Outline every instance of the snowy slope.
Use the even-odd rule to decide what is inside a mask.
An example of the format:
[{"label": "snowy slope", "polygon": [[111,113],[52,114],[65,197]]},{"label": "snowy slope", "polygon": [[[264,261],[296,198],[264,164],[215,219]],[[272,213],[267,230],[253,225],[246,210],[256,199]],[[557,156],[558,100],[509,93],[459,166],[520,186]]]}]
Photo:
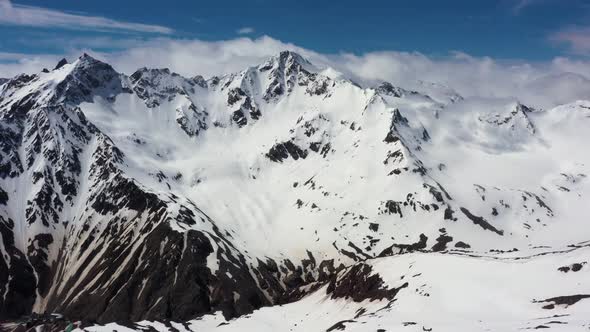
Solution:
[{"label": "snowy slope", "polygon": [[[132,331],[152,328],[157,331],[340,331],[494,331],[516,331],[547,328],[562,331],[586,331],[590,326],[587,315],[590,309],[590,288],[586,282],[589,276],[587,262],[589,247],[587,242],[575,248],[564,248],[556,252],[548,252],[544,255],[517,257],[512,255],[474,256],[462,254],[416,253],[370,260],[364,264],[372,276],[379,275],[384,287],[396,292],[392,298],[352,300],[352,295],[346,297],[325,287],[298,301],[287,305],[264,308],[253,313],[228,322],[220,315],[206,315],[200,319],[182,323],[142,321],[130,326],[115,324],[86,327],[83,331]],[[358,291],[366,294],[374,290],[359,282]]]},{"label": "snowy slope", "polygon": [[[590,154],[582,147],[589,141],[590,101],[578,101],[548,110],[536,110],[509,99],[464,98],[445,85],[422,82],[416,91],[383,83],[373,87],[361,87],[327,68],[318,68],[294,52],[282,52],[263,63],[229,75],[205,79],[198,75],[188,79],[166,69],[140,69],[128,77],[85,54],[71,64],[63,63],[51,72],[17,76],[0,87],[0,222],[2,259],[0,263],[0,315],[11,319],[34,312],[61,313],[69,319],[107,323],[115,321],[187,321],[206,313],[205,318],[182,325],[195,330],[205,330],[233,318],[223,329],[283,330],[300,320],[313,325],[297,325],[301,330],[325,330],[337,323],[317,316],[322,314],[354,321],[341,327],[349,330],[388,327],[414,321],[407,329],[513,329],[528,326],[548,311],[532,300],[590,293],[583,278],[587,272],[567,273],[556,270],[566,260],[588,261],[585,244],[590,238],[587,209]],[[567,310],[572,328],[583,327],[587,305],[583,299]],[[464,303],[483,303],[494,297],[495,309],[477,311]],[[502,307],[513,302],[517,316]],[[553,285],[573,275],[563,287]],[[367,311],[354,318],[361,306]]]}]

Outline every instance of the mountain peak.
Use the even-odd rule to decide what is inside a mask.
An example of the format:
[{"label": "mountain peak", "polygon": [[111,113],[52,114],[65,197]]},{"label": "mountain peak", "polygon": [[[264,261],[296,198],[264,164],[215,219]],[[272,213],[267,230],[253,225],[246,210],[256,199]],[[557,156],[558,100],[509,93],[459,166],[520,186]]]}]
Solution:
[{"label": "mountain peak", "polygon": [[312,64],[297,52],[286,50],[285,51],[281,51],[278,56],[281,61],[285,61],[286,62],[290,60],[302,64]]},{"label": "mountain peak", "polygon": [[536,110],[532,108],[523,104],[519,101],[517,101],[514,109],[516,112],[529,113],[533,112]]},{"label": "mountain peak", "polygon": [[148,107],[155,107],[160,105],[163,100],[171,101],[177,94],[184,95],[188,93],[194,93],[195,84],[206,88],[206,84],[202,85],[203,82],[185,78],[179,74],[171,71],[167,68],[150,68],[142,67],[134,72],[129,78],[131,82],[133,90],[141,99],[145,100]]},{"label": "mountain peak", "polygon": [[314,65],[302,56],[294,51],[285,50],[280,52],[279,54],[268,59],[263,65],[259,66],[259,70],[262,72],[273,69],[285,70],[288,72],[294,72],[298,71],[302,69],[309,72],[314,72],[318,70]]},{"label": "mountain peak", "polygon": [[64,65],[68,64],[68,63],[67,59],[63,58],[57,63],[58,64],[54,67],[54,71],[55,70],[62,68]]},{"label": "mountain peak", "polygon": [[100,96],[111,98],[123,90],[120,78],[120,74],[116,71],[108,64],[94,58],[86,53],[85,53],[70,65],[68,74],[57,84],[53,102],[62,102],[66,101],[75,104],[85,101],[92,101],[93,95],[102,95]]},{"label": "mountain peak", "polygon": [[180,76],[179,74],[172,72],[167,68],[151,68],[143,67],[138,69],[129,77],[133,80],[131,81],[136,81],[141,78],[144,77],[150,77],[153,79],[154,77],[163,76]]},{"label": "mountain peak", "polygon": [[79,66],[88,67],[98,65],[105,65],[110,67],[110,65],[95,58],[86,53],[83,53],[78,59],[75,63],[79,68]]},{"label": "mountain peak", "polygon": [[99,80],[109,79],[113,77],[120,75],[111,65],[105,62],[99,60],[91,56],[84,52],[76,61],[72,63],[73,67],[71,73],[77,76],[81,75],[84,76],[88,76],[87,78],[93,77]]},{"label": "mountain peak", "polygon": [[263,64],[257,67],[258,71],[265,74],[267,80],[266,87],[263,99],[267,101],[274,99],[278,96],[286,93],[290,93],[297,81],[314,76],[319,70],[300,55],[292,51],[282,51],[276,56],[271,57]]},{"label": "mountain peak", "polygon": [[383,94],[388,95],[399,98],[405,95],[408,91],[399,87],[394,86],[390,83],[385,81],[382,81],[375,89],[376,91]]},{"label": "mountain peak", "polygon": [[94,59],[93,57],[88,54],[89,53],[84,52],[79,58],[80,59]]}]

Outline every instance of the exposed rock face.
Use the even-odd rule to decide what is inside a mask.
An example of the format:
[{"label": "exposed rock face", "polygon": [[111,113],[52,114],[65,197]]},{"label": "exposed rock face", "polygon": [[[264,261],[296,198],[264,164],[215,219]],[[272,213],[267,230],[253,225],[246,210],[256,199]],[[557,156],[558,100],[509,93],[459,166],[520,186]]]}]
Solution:
[{"label": "exposed rock face", "polygon": [[282,51],[279,56],[271,59],[259,68],[259,72],[268,72],[269,82],[263,95],[263,99],[267,101],[275,100],[282,95],[291,93],[298,82],[302,80],[309,79],[312,75],[308,70],[312,65],[306,60],[296,53],[288,51]]},{"label": "exposed rock face", "polygon": [[506,132],[510,135],[518,135],[522,132],[532,136],[536,130],[534,125],[530,120],[529,115],[535,111],[533,109],[519,103],[517,103],[511,111],[503,113],[493,113],[480,118],[481,121],[498,127]]},{"label": "exposed rock face", "polygon": [[54,70],[60,69],[61,68],[65,65],[69,63],[68,62],[65,58],[62,58],[57,64],[54,68]]},{"label": "exposed rock face", "polygon": [[401,88],[393,86],[390,82],[384,82],[375,88],[378,92],[383,94],[388,95],[395,97],[400,98],[411,92],[409,92]]},{"label": "exposed rock face", "polygon": [[240,127],[242,127],[248,124],[248,118],[252,122],[257,120],[261,117],[261,113],[256,106],[250,97],[241,89],[241,88],[237,87],[232,89],[228,91],[228,97],[227,101],[228,105],[231,109],[235,109],[232,114],[232,121]]},{"label": "exposed rock face", "polygon": [[70,70],[65,78],[55,86],[55,90],[47,102],[49,105],[61,105],[65,104],[72,105],[77,105],[83,102],[92,102],[97,95],[110,101],[121,92],[130,93],[129,89],[121,79],[121,74],[117,73],[110,65],[97,60],[84,53],[72,66],[73,68],[64,69],[63,66],[58,70]]},{"label": "exposed rock face", "polygon": [[332,280],[326,291],[334,298],[350,298],[357,303],[366,300],[383,300],[381,299],[393,300],[399,290],[408,286],[406,282],[399,288],[395,288],[391,289],[384,285],[384,282],[378,274],[371,274],[372,267],[364,264],[356,264],[351,268]]},{"label": "exposed rock face", "polygon": [[129,77],[133,90],[137,96],[145,101],[147,106],[151,108],[159,106],[164,101],[172,101],[178,95],[186,95],[190,92],[194,92],[195,86],[199,86],[196,81],[183,78],[179,74],[171,72],[168,68],[158,69],[149,69],[144,67],[138,70]]}]

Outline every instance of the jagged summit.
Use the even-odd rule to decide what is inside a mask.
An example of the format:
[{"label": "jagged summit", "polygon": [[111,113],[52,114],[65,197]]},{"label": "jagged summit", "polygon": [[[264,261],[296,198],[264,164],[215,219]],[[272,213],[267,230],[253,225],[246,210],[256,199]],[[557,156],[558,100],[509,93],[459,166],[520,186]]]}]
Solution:
[{"label": "jagged summit", "polygon": [[268,60],[258,67],[260,71],[264,72],[265,71],[275,69],[280,69],[289,72],[299,71],[299,70],[303,69],[310,72],[317,70],[309,61],[299,54],[295,52],[291,51],[281,51],[278,55],[270,57]]},{"label": "jagged summit", "polygon": [[57,64],[54,68],[54,70],[60,69],[61,68],[65,65],[69,63],[68,62],[65,58],[62,58]]},{"label": "jagged summit", "polygon": [[67,103],[76,105],[84,101],[89,102],[93,102],[93,96],[100,96],[107,99],[113,99],[120,93],[128,90],[126,90],[121,79],[122,75],[113,69],[111,65],[96,59],[85,53],[71,64],[63,66],[60,70],[64,70],[60,77],[53,78],[57,81],[55,87],[55,92],[50,100],[51,104]]},{"label": "jagged summit", "polygon": [[537,111],[535,108],[528,106],[524,104],[519,101],[517,101],[515,107],[515,111],[525,113],[531,113]]},{"label": "jagged summit", "polygon": [[193,80],[188,79],[174,72],[171,72],[168,68],[150,69],[143,67],[134,72],[129,78],[132,88],[139,97],[145,100],[148,107],[154,107],[159,106],[164,100],[171,101],[177,96],[182,95],[187,96],[195,93],[196,86],[203,87]]},{"label": "jagged summit", "polygon": [[375,87],[376,91],[382,94],[388,95],[399,98],[404,96],[408,94],[417,94],[417,92],[409,91],[399,87],[393,86],[391,83],[387,82],[382,82]]},{"label": "jagged summit", "polygon": [[283,50],[285,51],[281,51],[278,55],[278,58],[282,61],[287,61],[291,60],[298,63],[303,64],[307,64],[311,65],[311,63],[297,52],[288,50]]},{"label": "jagged summit", "polygon": [[509,105],[505,109],[494,112],[489,112],[480,115],[480,120],[502,131],[507,135],[513,136],[511,141],[515,143],[527,137],[535,134],[536,130],[534,125],[529,116],[535,111],[531,108],[524,105],[519,102],[516,102]]},{"label": "jagged summit", "polygon": [[150,75],[154,76],[161,75],[167,75],[180,76],[176,73],[171,73],[171,71],[167,68],[152,68],[142,67],[137,70],[129,77],[133,80],[137,80],[137,78],[135,77],[146,75]]},{"label": "jagged summit", "polygon": [[83,53],[72,65],[76,68],[80,70],[101,69],[107,69],[115,71],[110,64],[97,59],[86,53]]},{"label": "jagged summit", "polygon": [[201,75],[197,75],[191,78],[191,80],[196,84],[203,88],[207,88],[207,82],[203,76]]}]

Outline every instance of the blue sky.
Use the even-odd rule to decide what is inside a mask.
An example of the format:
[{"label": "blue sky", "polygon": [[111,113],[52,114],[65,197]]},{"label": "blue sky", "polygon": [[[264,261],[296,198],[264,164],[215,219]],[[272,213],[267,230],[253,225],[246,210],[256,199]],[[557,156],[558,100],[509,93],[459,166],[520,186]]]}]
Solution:
[{"label": "blue sky", "polygon": [[399,0],[382,1],[362,0],[320,1],[316,0],[282,1],[255,0],[251,1],[183,1],[113,0],[91,1],[67,0],[39,1],[24,0],[14,1],[0,0],[0,53],[59,54],[68,48],[88,48],[106,52],[126,47],[130,44],[155,38],[194,39],[209,41],[233,39],[242,36],[257,38],[264,35],[322,53],[350,52],[357,54],[381,50],[414,51],[436,57],[459,51],[475,56],[488,56],[498,59],[546,60],[561,56],[586,57],[590,52],[590,0]]}]

